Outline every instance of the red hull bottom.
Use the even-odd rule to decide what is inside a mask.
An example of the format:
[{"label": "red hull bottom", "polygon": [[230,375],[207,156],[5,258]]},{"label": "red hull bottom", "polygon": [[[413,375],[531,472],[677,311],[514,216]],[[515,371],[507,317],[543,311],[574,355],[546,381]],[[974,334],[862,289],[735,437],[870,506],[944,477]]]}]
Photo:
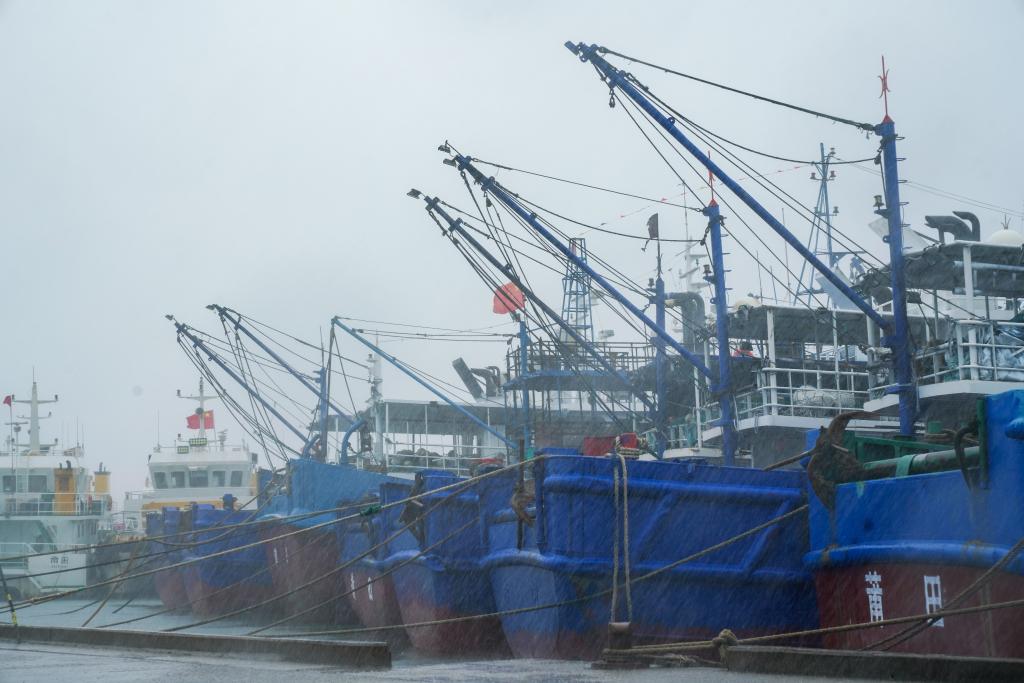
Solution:
[{"label": "red hull bottom", "polygon": [[219,587],[209,584],[197,576],[198,572],[193,572],[187,576],[185,584],[192,611],[196,616],[205,617],[217,616],[249,607],[272,596],[272,590],[270,586],[255,586],[245,582],[240,582],[226,587]]},{"label": "red hull bottom", "polygon": [[189,599],[181,571],[177,569],[159,571],[153,577],[156,591],[166,609],[176,610],[187,608],[189,604]]},{"label": "red hull bottom", "polygon": [[[496,617],[488,617],[437,625],[406,628],[406,633],[413,646],[422,652],[439,655],[453,655],[467,652],[486,653],[507,653],[508,649],[503,633],[500,620]],[[408,624],[471,616],[458,613],[423,599],[413,598],[401,603],[400,610],[404,623]]]},{"label": "red hull bottom", "polygon": [[[355,565],[344,572],[346,586],[342,586],[342,592],[354,591],[347,598],[359,620],[364,626],[377,628],[391,626],[400,627],[377,632],[378,636],[387,640],[394,646],[408,646],[408,639],[402,626],[402,617],[391,576],[383,576],[377,571]],[[366,583],[374,578],[373,583]]]},{"label": "red hull bottom", "polygon": [[[295,615],[308,609],[315,608],[298,619],[302,622],[326,624],[352,624],[356,622],[356,617],[347,599],[335,599],[344,591],[341,579],[342,572],[336,572],[325,578],[319,579],[337,568],[339,564],[339,553],[336,537],[333,531],[324,532],[311,531],[272,541],[265,544],[275,595],[296,591],[276,602],[278,609],[287,616]],[[281,525],[269,529],[264,535],[264,540],[295,531],[296,527]],[[304,588],[298,588],[310,582],[314,583]]]},{"label": "red hull bottom", "polygon": [[[985,571],[981,568],[925,564],[873,564],[818,570],[815,575],[821,627],[835,626],[923,614],[939,609],[971,584]],[[1024,658],[1024,637],[1021,630],[1024,623],[1024,608],[1012,608],[947,617],[890,650],[896,652],[987,657]],[[998,573],[985,586],[957,607],[967,607],[1024,598],[1024,577]],[[824,647],[849,650],[861,649],[902,632],[912,624],[899,624],[823,636]]]},{"label": "red hull bottom", "polygon": [[[347,585],[342,586],[342,592],[354,591],[348,597],[361,623],[368,627],[382,627],[402,624],[401,612],[390,576],[381,578],[381,573],[354,566],[344,571]],[[373,579],[373,583],[366,584]]]}]

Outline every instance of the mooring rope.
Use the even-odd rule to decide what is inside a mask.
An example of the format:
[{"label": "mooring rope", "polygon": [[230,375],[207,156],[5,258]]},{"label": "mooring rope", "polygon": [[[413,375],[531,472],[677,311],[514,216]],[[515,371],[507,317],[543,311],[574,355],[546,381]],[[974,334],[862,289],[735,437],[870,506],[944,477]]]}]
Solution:
[{"label": "mooring rope", "polygon": [[[205,560],[227,555],[285,538],[298,535],[343,522],[370,515],[429,496],[448,491],[467,489],[478,484],[482,481],[516,468],[519,464],[513,464],[484,472],[473,477],[385,504],[372,506],[358,513],[342,517],[252,543],[224,550],[205,556],[130,575],[125,580],[151,575],[164,571],[191,565]],[[118,579],[113,579],[25,601],[16,606],[33,606],[111,584]],[[314,512],[268,520],[259,520],[263,523],[284,521],[325,515],[336,511],[363,506],[360,503]],[[549,457],[546,453],[534,457],[533,462]],[[0,614],[10,610],[0,608]]]},{"label": "mooring rope", "polygon": [[[544,604],[480,614],[411,623],[359,628],[300,632],[291,634],[273,634],[265,637],[277,638],[301,637],[327,635],[344,635],[409,628],[428,627],[498,617],[509,616],[583,603],[598,598],[611,595],[613,589],[609,588],[572,599]],[[704,549],[632,579],[632,584],[647,580],[686,563],[702,558],[732,544],[757,534],[779,523],[803,513],[809,508],[805,504]]]},{"label": "mooring rope", "polygon": [[[730,639],[730,644],[741,645],[748,645],[781,640],[867,629],[927,620],[933,617],[940,618],[977,613],[985,611],[1024,607],[1024,598],[970,607],[938,610],[932,613],[890,618],[873,622],[864,622],[753,637],[741,639]],[[651,645],[642,645],[624,650],[615,650],[607,649],[605,652],[619,656],[634,652],[638,654],[667,653],[709,649],[721,643],[720,637],[710,640],[681,642]]]},{"label": "mooring rope", "polygon": [[[952,599],[944,608],[954,608],[975,593],[990,581],[996,573],[1006,567],[1024,548],[1024,538],[1022,538],[998,561]],[[861,648],[863,650],[872,650],[880,647],[887,651],[924,631],[940,617],[934,617],[910,627],[898,633]]]},{"label": "mooring rope", "polygon": [[613,517],[612,562],[612,591],[611,596],[610,621],[614,622],[618,620],[619,590],[619,570],[620,560],[619,541],[620,535],[619,494],[620,483],[618,470],[614,468],[612,473],[613,489]]},{"label": "mooring rope", "polygon": [[[166,632],[175,632],[212,623],[231,617],[240,615],[276,602],[318,583],[337,574],[395,540],[404,533],[420,522],[424,516],[432,512],[456,496],[463,491],[453,491],[424,509],[421,513],[388,536],[359,555],[338,565],[327,572],[289,590],[256,603],[239,609],[196,622],[184,625],[163,629]],[[478,522],[478,518],[473,518],[470,522]]]},{"label": "mooring rope", "polygon": [[252,636],[284,623],[289,622],[324,606],[333,603],[366,587],[380,580],[388,577],[397,570],[411,563],[437,548],[478,522],[478,519],[471,519],[464,524],[442,538],[392,567],[388,570],[377,575],[362,584],[335,596],[317,605],[314,605],[295,614],[280,619],[250,632],[246,635]]},{"label": "mooring rope", "polygon": [[623,532],[623,562],[625,582],[624,589],[627,611],[627,620],[632,622],[633,608],[631,590],[630,530],[629,503],[629,489],[626,457],[619,452],[618,458],[621,465],[622,473]]}]

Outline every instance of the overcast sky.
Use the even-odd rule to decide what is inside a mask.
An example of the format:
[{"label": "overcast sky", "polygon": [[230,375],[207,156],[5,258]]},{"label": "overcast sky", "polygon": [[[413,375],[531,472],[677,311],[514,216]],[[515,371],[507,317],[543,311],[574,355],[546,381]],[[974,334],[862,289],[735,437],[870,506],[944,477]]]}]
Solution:
[{"label": "overcast sky", "polygon": [[[1019,2],[387,2],[24,2],[0,2],[0,252],[3,310],[0,339],[0,392],[27,397],[34,367],[43,395],[61,394],[43,439],[75,434],[76,421],[84,426],[89,462],[113,468],[115,492],[141,488],[159,411],[165,445],[182,430],[190,406],[173,395],[197,382],[164,313],[212,330],[217,320],[203,306],[220,302],[315,341],[333,314],[406,323],[475,329],[505,322],[490,312],[491,296],[405,191],[413,186],[464,207],[472,205],[456,172],[441,165],[437,145],[448,138],[469,155],[661,198],[682,190],[621,110],[609,110],[607,88],[561,46],[565,40],[594,42],[690,73],[862,121],[880,121],[879,62],[883,52],[890,69],[890,110],[902,135],[903,178],[1010,209],[1011,228],[1020,229],[1024,195],[1020,174],[1024,5]],[[870,157],[878,145],[859,131],[781,110],[633,65],[627,67],[694,121],[728,138],[787,158],[814,159],[821,141],[846,159]],[[575,218],[642,235],[648,214],[660,211],[663,237],[684,237],[684,213],[504,172],[498,177],[512,189]],[[884,245],[866,228],[878,179],[848,166],[830,188],[842,229],[879,255]],[[399,342],[388,349],[434,374],[456,382],[449,361],[460,354],[475,366],[500,363],[504,345]],[[652,254],[635,243],[590,233],[590,247],[642,283],[653,270]],[[754,166],[811,206],[818,192],[807,167],[751,156]],[[919,227],[925,215],[972,207],[905,186],[906,220]],[[758,289],[757,267],[729,243],[733,296]],[[385,392],[390,397],[425,398],[424,392],[386,369]],[[987,234],[997,229],[1004,212],[976,208]],[[557,278],[534,275],[555,306],[560,300]],[[598,306],[598,327],[618,327]],[[349,339],[345,353],[365,356]],[[695,215],[690,232],[703,230]]]}]

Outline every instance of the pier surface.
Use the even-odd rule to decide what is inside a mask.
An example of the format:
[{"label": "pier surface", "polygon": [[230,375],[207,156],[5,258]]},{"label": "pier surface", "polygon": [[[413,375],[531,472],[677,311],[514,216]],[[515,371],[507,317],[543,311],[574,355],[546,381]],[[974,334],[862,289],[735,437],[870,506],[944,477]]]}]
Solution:
[{"label": "pier surface", "polygon": [[159,651],[117,649],[108,647],[50,645],[24,642],[20,645],[5,640],[0,642],[0,656],[4,663],[2,680],[6,682],[71,681],[78,683],[135,683],[143,680],[157,683],[216,682],[275,683],[290,678],[308,683],[335,682],[342,680],[375,682],[488,683],[597,683],[627,680],[638,683],[737,683],[753,681],[768,683],[821,683],[827,679],[792,676],[754,675],[707,668],[679,669],[653,669],[627,672],[594,670],[585,662],[537,660],[505,660],[428,663],[397,659],[392,670],[345,673],[332,666],[279,661],[264,657],[193,654]]}]

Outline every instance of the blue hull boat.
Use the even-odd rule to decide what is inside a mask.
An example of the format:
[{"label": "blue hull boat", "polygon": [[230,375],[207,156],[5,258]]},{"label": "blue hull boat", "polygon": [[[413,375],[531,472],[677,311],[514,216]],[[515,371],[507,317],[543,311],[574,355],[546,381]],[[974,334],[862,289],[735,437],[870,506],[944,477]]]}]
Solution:
[{"label": "blue hull boat", "polygon": [[[1024,537],[1024,516],[1020,512],[1024,494],[1024,391],[1014,390],[980,400],[978,446],[964,451],[964,469],[950,450],[905,456],[882,464],[892,465],[883,477],[836,484],[828,506],[816,495],[810,500],[811,550],[806,557],[807,566],[815,575],[823,627],[928,614],[946,606],[964,590],[977,587],[955,607],[972,607],[1024,598],[1024,557],[1016,546]],[[886,646],[905,653],[1024,658],[1024,644],[1019,627],[1024,615],[1024,607],[1013,607],[946,618],[926,625],[904,640],[905,624],[831,634],[824,639],[827,646],[844,649],[872,648],[896,635]],[[1005,564],[987,579],[981,578],[1000,561]],[[880,463],[868,463],[864,469],[869,472]]]},{"label": "blue hull boat", "polygon": [[[401,646],[408,643],[401,625],[402,618],[392,578],[382,567],[381,559],[388,554],[384,547],[372,550],[384,541],[384,518],[380,514],[339,524],[337,530],[341,563],[346,566],[343,575],[343,591],[349,593],[347,599],[362,624],[368,627],[388,629],[380,632],[381,637],[385,638],[393,645]],[[380,497],[374,496],[366,501],[368,507],[378,503]]]},{"label": "blue hull boat", "polygon": [[[286,494],[277,495],[268,505],[261,519],[278,521],[261,529],[265,556],[270,568],[275,595],[290,594],[279,602],[279,607],[288,615],[304,612],[303,621],[319,623],[353,624],[358,620],[348,601],[337,597],[344,592],[344,572],[339,571],[340,545],[335,523],[312,529],[339,517],[333,511],[294,520],[289,517],[350,505],[354,506],[341,514],[354,514],[358,503],[377,491],[382,483],[390,479],[387,475],[346,466],[322,463],[308,458],[289,460],[286,478]],[[294,532],[302,532],[282,538],[274,538]]]},{"label": "blue hull boat", "polygon": [[[390,535],[415,518],[416,524],[393,540],[376,566],[380,572],[390,573],[403,623],[412,624],[455,619],[459,621],[406,628],[406,632],[414,647],[422,651],[438,654],[506,651],[500,621],[494,617],[480,617],[495,612],[495,604],[487,576],[480,563],[483,553],[482,535],[479,520],[479,498],[474,488],[455,493],[443,492],[382,511],[383,534]],[[417,473],[415,482],[388,483],[381,487],[381,502],[386,504],[461,481],[459,476],[440,470],[425,470]],[[440,500],[446,501],[427,514],[421,514]],[[470,520],[478,521],[459,531]],[[439,545],[426,553],[421,552],[435,544]]]},{"label": "blue hull boat", "polygon": [[272,584],[263,549],[259,546],[208,559],[201,559],[220,552],[256,542],[259,537],[254,527],[223,529],[217,528],[253,521],[254,512],[216,509],[209,505],[199,505],[192,508],[192,541],[207,541],[182,552],[185,559],[200,559],[200,561],[182,568],[185,587],[193,613],[199,616],[214,616],[253,606],[271,596]]},{"label": "blue hull boat", "polygon": [[[805,503],[803,473],[713,466],[697,462],[627,462],[627,483],[619,482],[620,501],[628,495],[628,529],[632,614],[630,618],[625,589],[620,588],[618,611],[613,615],[611,595],[615,546],[619,548],[619,584],[624,584],[624,516],[616,523],[614,473],[622,467],[616,458],[558,455],[533,463],[534,503],[510,505],[515,487],[515,473],[482,483],[488,548],[483,564],[489,574],[498,611],[530,610],[502,617],[503,631],[516,657],[551,658],[594,658],[604,646],[609,621],[631,621],[634,641],[649,642],[707,639],[728,627],[741,637],[812,628],[818,624],[812,579],[800,562],[807,547],[807,516],[797,516],[691,562],[664,569],[668,565],[794,509]],[[643,574],[664,570],[646,580]]]}]

